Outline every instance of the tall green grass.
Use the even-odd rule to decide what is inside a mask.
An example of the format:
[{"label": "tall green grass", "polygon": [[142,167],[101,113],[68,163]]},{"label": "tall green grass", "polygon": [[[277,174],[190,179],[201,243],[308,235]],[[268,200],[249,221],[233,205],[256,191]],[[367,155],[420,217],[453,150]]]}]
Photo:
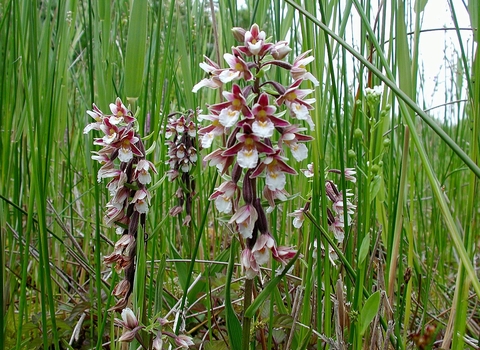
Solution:
[{"label": "tall green grass", "polygon": [[[139,129],[147,148],[156,145],[148,157],[158,168],[147,226],[145,252],[139,255],[132,307],[146,326],[159,317],[167,317],[166,329],[186,331],[202,349],[236,349],[250,335],[247,348],[308,349],[323,347],[334,349],[406,349],[439,347],[458,349],[478,349],[480,336],[478,252],[479,242],[478,162],[480,103],[480,63],[478,55],[478,1],[470,0],[467,7],[471,23],[458,23],[458,13],[465,10],[458,1],[448,1],[457,40],[455,61],[445,61],[451,80],[445,80],[444,119],[434,118],[435,108],[429,112],[419,93],[425,86],[419,57],[424,29],[419,16],[429,9],[423,1],[392,1],[383,7],[372,1],[249,1],[243,6],[232,0],[208,1],[26,1],[0,0],[0,274],[2,307],[0,349],[60,349],[123,348],[117,341],[121,333],[108,309],[116,303],[110,292],[120,277],[103,263],[118,237],[102,221],[108,194],[104,185],[96,182],[97,165],[90,158],[94,135],[83,135],[82,130],[90,120],[85,111],[95,102],[104,112],[117,96],[127,101],[139,120]],[[190,228],[182,226],[182,219],[168,216],[169,209],[175,205],[175,184],[165,179],[167,152],[163,131],[169,113],[221,102],[220,92],[204,89],[193,95],[191,88],[206,75],[199,65],[205,55],[225,66],[222,57],[236,43],[230,31],[233,26],[249,27],[256,22],[274,41],[288,40],[293,50],[288,60],[311,48],[316,60],[308,67],[321,83],[315,90],[315,140],[309,144],[309,158],[295,166],[301,175],[288,180],[287,189],[294,197],[267,215],[272,234],[280,245],[294,245],[302,253],[286,276],[275,277],[275,263],[263,270],[261,279],[254,280],[252,308],[243,310],[245,280],[239,265],[240,249],[230,227],[207,200],[213,189],[220,183],[215,169],[200,164],[193,170],[197,185]],[[334,180],[341,189],[351,188],[358,209],[341,245],[335,247],[338,259],[333,263],[314,241],[328,245],[333,242],[327,227],[326,179]],[[310,198],[310,209],[302,229],[295,229],[287,214],[305,205]],[[324,169],[356,168],[358,181],[354,184],[330,172],[325,178]],[[377,104],[367,101],[365,87],[382,86],[382,95]],[[253,320],[250,334],[239,332],[244,314]],[[307,180],[300,171],[313,161],[317,175]],[[287,73],[273,69],[268,73],[284,84],[289,82]],[[476,29],[473,41],[464,41],[469,26]]]}]

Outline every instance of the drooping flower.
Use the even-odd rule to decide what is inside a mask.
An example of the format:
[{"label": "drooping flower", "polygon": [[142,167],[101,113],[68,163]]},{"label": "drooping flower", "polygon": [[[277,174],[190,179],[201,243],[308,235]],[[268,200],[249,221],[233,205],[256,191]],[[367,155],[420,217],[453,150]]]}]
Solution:
[{"label": "drooping flower", "polygon": [[287,158],[280,155],[282,149],[276,149],[274,154],[268,155],[265,158],[256,168],[250,177],[254,178],[265,172],[266,178],[266,184],[270,190],[274,191],[277,190],[281,190],[285,187],[286,181],[285,172],[293,175],[297,175],[296,171],[286,163]]},{"label": "drooping flower", "polygon": [[[356,183],[356,179],[355,174],[356,176],[356,172],[355,168],[345,168],[344,175],[345,173],[345,180],[349,181],[353,183]],[[341,174],[341,171],[337,169],[331,169],[327,171],[338,174]]]},{"label": "drooping flower", "polygon": [[269,51],[272,56],[277,60],[281,60],[287,56],[292,50],[288,45],[288,41],[279,41],[271,46]]},{"label": "drooping flower", "polygon": [[253,254],[258,265],[263,265],[267,263],[270,259],[270,254],[272,250],[275,246],[275,241],[269,232],[259,235],[252,249],[252,254]]},{"label": "drooping flower", "polygon": [[232,198],[235,193],[237,189],[237,185],[232,181],[226,181],[221,184],[213,193],[209,198],[209,200],[214,200],[215,206],[219,212],[227,214],[231,212],[232,208]]},{"label": "drooping flower", "polygon": [[222,136],[225,132],[225,126],[220,123],[218,112],[211,110],[211,114],[205,115],[199,115],[198,120],[200,121],[207,120],[211,122],[211,124],[207,126],[202,128],[198,131],[201,136],[201,144],[203,148],[209,148],[211,145],[215,137]]},{"label": "drooping flower", "polygon": [[293,212],[286,215],[293,217],[293,226],[296,228],[301,228],[305,219],[304,212],[304,210],[302,209],[298,209]]},{"label": "drooping flower", "polygon": [[269,105],[269,99],[267,93],[262,93],[259,98],[257,102],[252,109],[252,113],[255,118],[251,126],[253,133],[261,137],[268,138],[272,137],[275,127],[286,127],[290,125],[288,122],[280,118],[273,116],[277,108],[273,105]]},{"label": "drooping flower", "polygon": [[301,79],[305,80],[309,80],[316,86],[320,85],[319,84],[318,80],[309,72],[306,70],[305,66],[314,60],[313,56],[306,56],[313,50],[308,50],[296,58],[290,71],[291,76],[295,80]]},{"label": "drooping flower", "polygon": [[310,178],[314,176],[314,168],[313,163],[309,163],[308,165],[307,163],[307,169],[301,169],[302,173],[306,176],[304,177]]},{"label": "drooping flower", "polygon": [[281,201],[285,201],[288,199],[289,193],[284,189],[278,189],[272,190],[267,186],[265,186],[263,190],[263,195],[267,200],[269,204],[269,208],[266,209],[267,213],[272,212],[276,205],[275,201],[277,200]]},{"label": "drooping flower", "polygon": [[125,330],[123,335],[119,339],[120,342],[131,342],[135,337],[140,330],[145,327],[140,325],[133,311],[129,308],[123,308],[121,315],[123,320],[115,319],[115,324],[122,326]]},{"label": "drooping flower", "polygon": [[136,211],[142,214],[144,214],[148,212],[148,207],[150,203],[150,194],[147,189],[143,188],[145,189],[140,189],[136,191],[134,196],[130,204],[134,204],[134,207]]},{"label": "drooping flower", "polygon": [[116,103],[111,103],[109,107],[113,115],[109,117],[109,122],[112,124],[118,124],[122,122],[127,123],[132,123],[135,119],[132,114],[125,106],[121,100],[118,96],[115,102]]},{"label": "drooping flower", "polygon": [[259,266],[252,252],[249,248],[247,248],[242,251],[241,260],[241,265],[247,279],[252,279],[257,276],[260,270]]},{"label": "drooping flower", "polygon": [[307,147],[302,142],[307,142],[313,140],[313,137],[301,134],[301,132],[305,130],[305,128],[301,128],[295,125],[290,125],[290,126],[283,128],[281,132],[282,134],[280,138],[278,143],[281,148],[284,144],[289,147],[291,151],[294,158],[298,161],[302,161],[308,157],[308,151]]},{"label": "drooping flower", "polygon": [[298,88],[302,81],[302,79],[298,79],[289,87],[285,91],[276,101],[278,105],[284,104],[288,107],[291,112],[291,114],[300,120],[305,120],[309,124],[311,129],[313,130],[315,126],[311,117],[308,111],[313,109],[312,103],[314,103],[316,99],[305,99],[306,96],[314,91],[310,89],[300,89]]},{"label": "drooping flower", "polygon": [[84,128],[83,133],[86,134],[90,131],[93,130],[100,130],[102,123],[103,125],[103,120],[105,117],[102,111],[94,104],[93,105],[93,109],[91,110],[87,110],[87,114],[92,117],[95,121],[94,123],[89,124]]},{"label": "drooping flower", "polygon": [[219,78],[222,83],[228,83],[228,82],[242,78],[246,81],[252,80],[253,76],[251,72],[248,67],[247,63],[242,59],[239,53],[234,52],[234,54],[225,53],[224,58],[227,63],[231,68],[224,70],[219,74]]},{"label": "drooping flower", "polygon": [[264,31],[260,31],[258,24],[253,24],[249,30],[245,32],[244,37],[244,47],[239,47],[239,50],[249,56],[253,55],[257,55],[261,56],[273,45],[270,43],[265,43],[266,35]]},{"label": "drooping flower", "polygon": [[338,242],[343,242],[344,238],[344,226],[343,217],[339,215],[333,215],[332,211],[328,208],[327,207],[328,221],[328,225],[329,229],[334,235]]},{"label": "drooping flower", "polygon": [[240,117],[240,113],[241,114],[246,117],[250,117],[251,113],[250,109],[247,104],[242,92],[241,88],[237,84],[233,84],[232,88],[232,92],[224,91],[223,95],[227,102],[224,102],[209,106],[210,111],[218,112],[218,119],[220,123],[226,128],[234,126]]},{"label": "drooping flower", "polygon": [[224,155],[224,151],[221,149],[217,149],[212,152],[211,153],[204,157],[204,161],[209,163],[210,166],[216,166],[219,171],[223,174],[233,162],[234,160],[233,154],[232,156],[230,156]]},{"label": "drooping flower", "polygon": [[175,342],[180,348],[187,349],[191,346],[195,345],[191,337],[190,337],[186,335],[179,335],[175,337]]},{"label": "drooping flower", "polygon": [[135,156],[139,157],[143,157],[144,155],[136,145],[139,139],[135,134],[134,129],[126,128],[119,131],[118,139],[111,145],[118,149],[118,158],[121,162],[128,163]]},{"label": "drooping flower", "polygon": [[274,259],[284,265],[288,264],[289,260],[290,260],[298,253],[295,249],[291,247],[279,246],[272,250],[272,255]]},{"label": "drooping flower", "polygon": [[208,58],[209,57],[204,56],[206,62],[200,63],[200,67],[206,72],[210,75],[210,78],[203,79],[193,87],[192,92],[196,93],[200,88],[204,87],[208,87],[212,89],[216,89],[222,86],[223,82],[220,80],[219,75],[223,70],[218,66],[219,65]]},{"label": "drooping flower", "polygon": [[257,165],[260,153],[269,154],[275,153],[275,150],[271,147],[260,141],[260,137],[252,133],[252,131],[248,125],[244,125],[244,129],[245,133],[237,132],[236,137],[238,142],[233,146],[226,150],[221,154],[224,156],[237,156],[237,161],[239,165],[243,168],[255,168]]},{"label": "drooping flower", "polygon": [[135,172],[135,176],[134,178],[138,180],[140,183],[145,185],[150,184],[152,179],[149,171],[151,170],[155,173],[157,173],[157,171],[153,163],[145,159],[141,159],[143,160],[140,160],[136,167]]},{"label": "drooping flower", "polygon": [[253,229],[256,221],[258,217],[257,211],[252,204],[246,204],[239,208],[229,221],[229,224],[236,223],[238,227],[238,230],[242,237],[246,239],[252,237]]}]

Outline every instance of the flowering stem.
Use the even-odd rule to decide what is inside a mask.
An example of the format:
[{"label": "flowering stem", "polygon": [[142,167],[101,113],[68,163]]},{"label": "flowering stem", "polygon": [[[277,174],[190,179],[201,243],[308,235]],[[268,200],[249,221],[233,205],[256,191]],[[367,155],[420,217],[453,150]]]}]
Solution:
[{"label": "flowering stem", "polygon": [[[251,318],[244,315],[243,320],[242,350],[249,350],[250,338]],[[252,301],[253,283],[253,279],[246,279],[245,287],[244,300],[244,305],[243,310],[247,310],[250,305]]]},{"label": "flowering stem", "polygon": [[[183,294],[181,302],[180,310],[184,310],[188,293],[188,287],[190,283],[191,278],[193,274],[193,270],[195,263],[196,257],[198,253],[202,236],[207,220],[207,214],[210,204],[209,200],[206,205],[200,225],[197,231],[197,238],[195,244],[194,249],[191,255],[191,261],[189,267],[189,272],[187,275],[186,284],[186,289]],[[214,177],[212,181],[212,186],[210,189],[210,193],[212,193],[219,173],[215,173]],[[175,334],[178,334],[180,327],[181,322],[178,322],[175,330]]]}]

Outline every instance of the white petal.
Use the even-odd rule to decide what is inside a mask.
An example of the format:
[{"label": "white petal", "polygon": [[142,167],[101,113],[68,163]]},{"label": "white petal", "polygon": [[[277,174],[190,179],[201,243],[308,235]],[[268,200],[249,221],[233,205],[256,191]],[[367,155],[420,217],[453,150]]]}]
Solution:
[{"label": "white petal", "polygon": [[238,224],[238,229],[240,234],[241,234],[244,239],[251,238],[252,238],[252,236],[254,225],[252,224],[248,225],[246,222],[242,222],[244,223]]},{"label": "white petal", "polygon": [[143,171],[139,173],[138,177],[138,181],[143,184],[147,184],[151,183],[151,175],[147,172],[143,172]]},{"label": "white petal", "polygon": [[136,211],[142,214],[146,214],[148,211],[148,205],[146,201],[138,200],[134,206],[134,207]]},{"label": "white petal", "polygon": [[258,265],[263,265],[267,263],[270,259],[270,253],[269,255],[270,250],[265,248],[259,251],[256,251],[253,253]]},{"label": "white petal", "polygon": [[225,108],[220,112],[219,117],[219,121],[223,126],[227,127],[231,127],[235,125],[239,117],[240,113],[239,111],[230,109],[231,108]]},{"label": "white petal", "polygon": [[122,162],[129,162],[132,158],[133,160],[133,154],[130,148],[120,148],[118,155],[119,160]]},{"label": "white petal", "polygon": [[249,51],[254,55],[258,55],[262,47],[263,43],[264,42],[260,40],[255,43],[257,44],[253,44],[250,42],[248,42]]},{"label": "white petal", "polygon": [[296,228],[301,228],[303,224],[304,220],[303,216],[301,217],[295,217],[293,221],[293,226]]},{"label": "white petal", "polygon": [[277,190],[281,190],[285,187],[286,181],[286,177],[284,173],[279,171],[275,171],[273,172],[267,172],[266,177],[266,183],[269,189],[273,191]]},{"label": "white petal", "polygon": [[309,112],[306,106],[302,104],[296,103],[292,103],[290,107],[293,114],[294,112],[295,117],[300,120],[307,120],[308,116],[309,116]]},{"label": "white petal", "polygon": [[230,213],[232,209],[232,205],[231,200],[230,198],[222,195],[222,196],[217,197],[215,200],[215,205],[218,211],[222,213],[228,214]]},{"label": "white petal", "polygon": [[201,142],[202,148],[208,148],[210,147],[212,143],[214,138],[214,134],[211,132],[206,134],[201,137]]},{"label": "white petal", "polygon": [[244,148],[237,154],[237,160],[239,165],[243,168],[255,168],[258,162],[258,152],[256,148],[252,148],[251,150]]},{"label": "white petal", "polygon": [[117,135],[116,133],[111,133],[113,134],[108,134],[106,135],[102,138],[105,143],[107,144],[111,144],[116,139]]},{"label": "white petal", "polygon": [[240,75],[240,73],[241,72],[228,69],[229,70],[224,70],[221,74],[220,72],[219,78],[222,83],[227,83],[234,80],[239,79]]},{"label": "white petal", "polygon": [[298,161],[301,161],[307,158],[308,156],[308,150],[306,146],[302,143],[294,143],[290,145],[293,157]]},{"label": "white petal", "polygon": [[265,137],[268,138],[272,136],[273,134],[274,129],[274,125],[268,118],[266,122],[261,122],[257,121],[253,122],[252,127],[252,132],[261,137]]},{"label": "white petal", "polygon": [[87,134],[89,131],[94,130],[100,130],[100,123],[96,122],[95,123],[91,123],[86,126],[83,131],[84,134]]}]

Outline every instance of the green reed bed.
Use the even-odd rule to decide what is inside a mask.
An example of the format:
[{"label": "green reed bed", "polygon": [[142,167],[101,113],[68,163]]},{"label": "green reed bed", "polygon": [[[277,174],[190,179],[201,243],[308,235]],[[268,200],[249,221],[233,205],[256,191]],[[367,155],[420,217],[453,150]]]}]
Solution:
[{"label": "green reed bed", "polygon": [[[432,1],[392,1],[382,5],[371,1],[199,1],[0,1],[0,242],[2,307],[0,349],[185,349],[477,349],[480,341],[478,242],[479,114],[478,1],[447,1],[453,28],[424,28],[421,16],[430,15]],[[420,54],[425,52],[427,30],[452,34],[453,57],[444,56],[445,73],[435,82],[444,92],[438,105],[429,106],[423,96],[429,89]],[[209,164],[216,149],[224,165],[224,172]],[[208,137],[210,125],[222,128]],[[287,133],[292,124],[302,128]],[[469,21],[460,20],[467,10]]]}]

